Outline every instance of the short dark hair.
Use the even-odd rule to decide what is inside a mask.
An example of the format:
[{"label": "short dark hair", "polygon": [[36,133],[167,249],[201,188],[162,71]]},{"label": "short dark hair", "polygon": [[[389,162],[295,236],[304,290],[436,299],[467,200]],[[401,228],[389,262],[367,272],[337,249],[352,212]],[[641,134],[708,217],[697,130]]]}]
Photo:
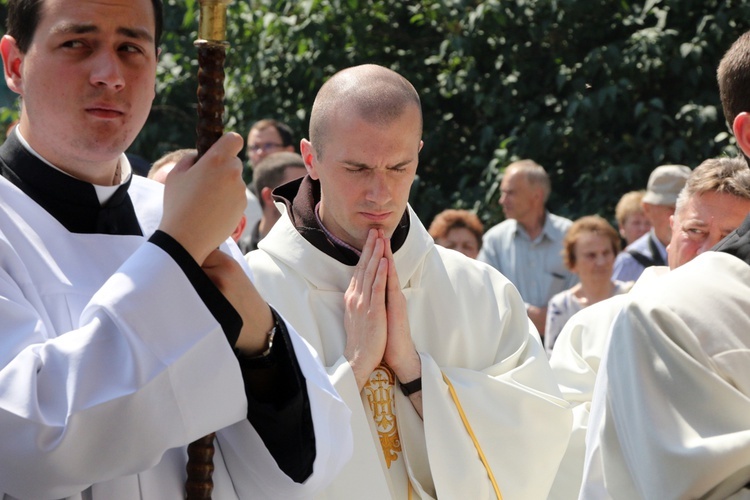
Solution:
[{"label": "short dark hair", "polygon": [[717,72],[717,77],[720,93],[720,97],[725,117],[731,130],[735,117],[745,111],[750,112],[750,30],[742,35],[734,42],[721,59]]},{"label": "short dark hair", "polygon": [[254,169],[253,174],[253,188],[262,206],[264,206],[263,198],[260,195],[264,187],[268,187],[274,189],[281,184],[288,168],[306,168],[301,154],[285,151],[273,153],[262,159]]},{"label": "short dark hair", "polygon": [[413,85],[403,76],[388,68],[372,64],[364,64],[339,71],[324,83],[315,98],[310,114],[309,139],[319,159],[323,157],[325,145],[330,139],[330,124],[336,120],[336,113],[352,113],[374,125],[385,127],[401,117],[406,110],[413,106],[418,110],[419,115],[418,134],[422,136],[423,118],[420,97]]},{"label": "short dark hair", "polygon": [[[6,33],[14,38],[20,51],[25,54],[29,49],[40,20],[40,11],[44,0],[8,0],[8,13],[6,21]],[[163,9],[162,0],[152,0],[152,4],[154,9],[155,29],[155,44],[158,48],[163,27]]]},{"label": "short dark hair", "polygon": [[283,122],[273,119],[267,118],[269,119],[262,119],[256,122],[251,126],[250,131],[255,130],[262,130],[271,127],[275,128],[279,134],[282,142],[282,146],[285,147],[292,145],[294,140],[293,136],[293,132],[290,126]]}]

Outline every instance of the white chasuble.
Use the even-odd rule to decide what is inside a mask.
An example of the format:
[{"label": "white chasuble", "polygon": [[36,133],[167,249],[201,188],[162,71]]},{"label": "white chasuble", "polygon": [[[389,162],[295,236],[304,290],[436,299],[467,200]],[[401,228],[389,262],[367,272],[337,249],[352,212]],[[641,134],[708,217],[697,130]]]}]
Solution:
[{"label": "white chasuble", "polygon": [[[361,395],[348,362],[344,359],[344,295],[355,269],[318,250],[297,231],[285,213],[255,251],[246,256],[262,294],[318,351],[336,388],[352,410],[354,457],[318,499],[429,499],[495,499],[494,488],[443,377],[450,379],[468,421],[504,499],[545,499],[568,440],[571,415],[567,404],[563,401],[536,332],[528,321],[523,303],[516,289],[496,269],[436,245],[410,207],[410,225],[406,241],[394,254],[399,280],[406,299],[411,333],[422,362],[423,421],[398,387],[387,392],[393,399],[386,405],[385,374],[376,372]],[[389,413],[391,406],[399,444],[393,438]]]}]

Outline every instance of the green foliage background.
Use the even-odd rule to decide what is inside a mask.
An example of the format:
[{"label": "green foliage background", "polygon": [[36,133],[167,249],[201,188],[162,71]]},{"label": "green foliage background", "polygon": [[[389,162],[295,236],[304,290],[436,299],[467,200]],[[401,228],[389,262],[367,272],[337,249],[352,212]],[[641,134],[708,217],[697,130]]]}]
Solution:
[{"label": "green foliage background", "polygon": [[[533,158],[549,171],[554,185],[549,209],[573,218],[594,212],[611,218],[614,205],[625,191],[644,188],[650,170],[663,163],[682,163],[694,168],[705,158],[736,153],[720,106],[714,72],[723,53],[740,34],[750,28],[750,4],[744,1],[692,0],[490,0],[486,1],[426,0],[421,2],[389,0],[237,0],[230,6],[226,90],[226,127],[244,135],[254,120],[271,116],[289,123],[303,138],[307,133],[308,112],[318,88],[335,70],[369,61],[390,67],[410,79],[422,96],[425,119],[424,147],[411,202],[426,224],[439,211],[448,206],[475,209],[489,226],[503,218],[498,205],[498,176],[512,159]],[[157,97],[148,123],[130,150],[152,161],[172,149],[194,144],[196,55],[192,43],[196,37],[198,0],[165,0],[166,23],[158,74]],[[16,108],[8,103],[0,111],[0,120],[10,121]]]}]

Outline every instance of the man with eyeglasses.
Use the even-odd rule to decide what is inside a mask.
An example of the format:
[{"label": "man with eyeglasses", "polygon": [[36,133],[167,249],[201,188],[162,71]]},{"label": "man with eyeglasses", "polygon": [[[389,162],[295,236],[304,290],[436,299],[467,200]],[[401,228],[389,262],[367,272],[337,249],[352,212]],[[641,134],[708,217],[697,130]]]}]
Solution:
[{"label": "man with eyeglasses", "polygon": [[[252,125],[247,136],[246,149],[248,164],[251,170],[264,158],[273,153],[284,151],[295,152],[292,129],[286,124],[277,120],[268,118],[259,120]],[[257,194],[249,184],[246,190],[247,204],[244,214],[246,219],[246,226],[238,242],[241,250],[244,254],[250,250],[251,231],[258,223],[262,217],[263,211]]]},{"label": "man with eyeglasses", "polygon": [[249,165],[252,169],[264,158],[270,154],[281,151],[295,152],[292,130],[287,124],[273,119],[263,119],[254,123],[251,127],[247,137],[246,150]]}]

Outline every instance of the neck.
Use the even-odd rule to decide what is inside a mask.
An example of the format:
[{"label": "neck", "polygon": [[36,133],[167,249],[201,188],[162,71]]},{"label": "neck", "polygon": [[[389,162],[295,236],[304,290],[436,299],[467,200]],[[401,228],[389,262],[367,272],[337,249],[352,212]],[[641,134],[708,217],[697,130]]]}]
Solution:
[{"label": "neck", "polygon": [[580,287],[575,293],[577,298],[586,305],[590,305],[611,297],[614,288],[614,284],[609,278],[603,281],[582,279],[578,286]]},{"label": "neck", "polygon": [[544,226],[545,218],[545,213],[542,209],[542,213],[535,213],[526,218],[522,219],[518,219],[517,222],[521,225],[532,240],[539,236],[542,232]]},{"label": "neck", "polygon": [[121,163],[118,161],[112,181],[112,185],[115,186],[119,185],[122,181],[122,174]]},{"label": "neck", "polygon": [[273,214],[269,211],[265,211],[262,216],[259,223],[259,233],[261,238],[265,237],[276,222],[277,222],[281,215],[279,211],[274,207]]},{"label": "neck", "polygon": [[15,130],[21,143],[35,155],[51,166],[79,180],[97,185],[104,186],[119,185],[122,180],[122,171],[120,155],[113,159],[102,161],[91,161],[58,155],[54,149],[48,148],[44,141],[35,141],[28,131],[24,131],[22,125],[18,125]]}]

